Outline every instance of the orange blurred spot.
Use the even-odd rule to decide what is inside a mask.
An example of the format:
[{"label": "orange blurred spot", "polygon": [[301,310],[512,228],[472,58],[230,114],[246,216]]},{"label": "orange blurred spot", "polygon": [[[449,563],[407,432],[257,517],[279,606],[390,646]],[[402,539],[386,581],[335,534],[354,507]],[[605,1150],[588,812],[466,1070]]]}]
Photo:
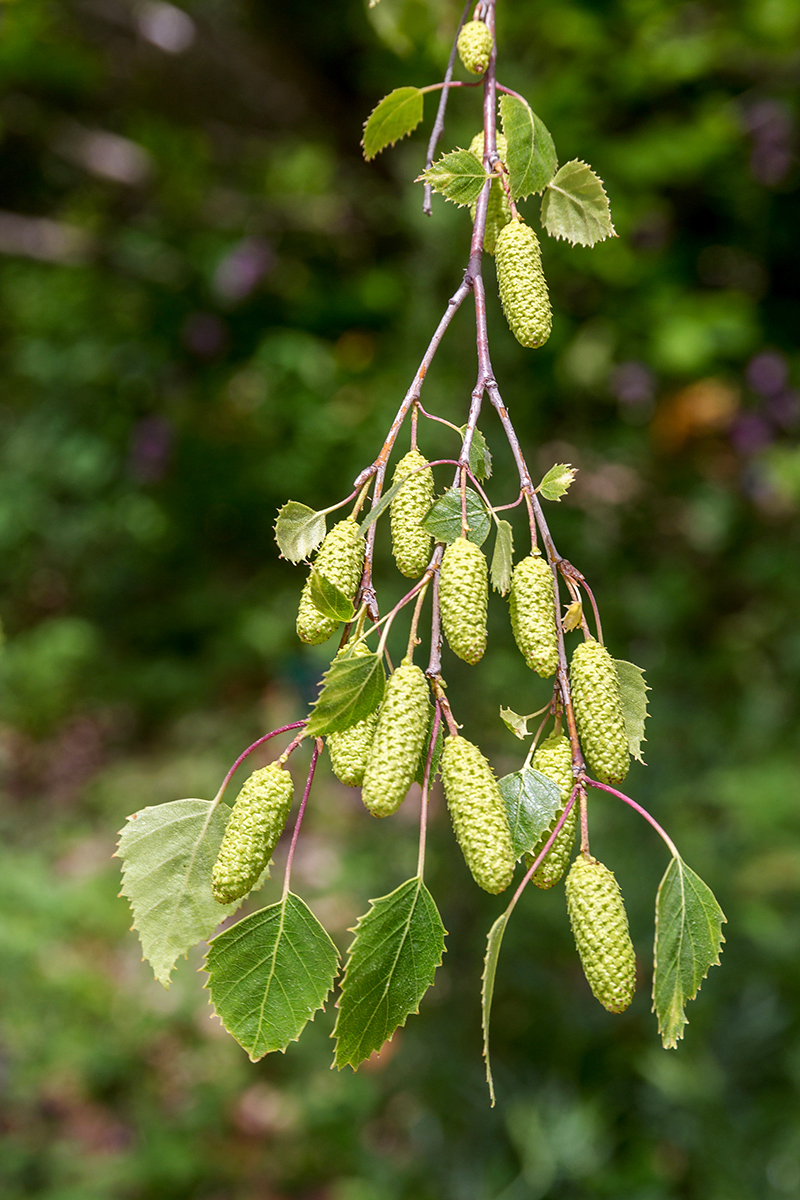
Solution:
[{"label": "orange blurred spot", "polygon": [[678,449],[690,438],[721,431],[729,426],[739,406],[739,393],[733,386],[719,379],[707,378],[691,384],[661,402],[653,419],[651,427],[654,439],[664,450],[673,451]]}]

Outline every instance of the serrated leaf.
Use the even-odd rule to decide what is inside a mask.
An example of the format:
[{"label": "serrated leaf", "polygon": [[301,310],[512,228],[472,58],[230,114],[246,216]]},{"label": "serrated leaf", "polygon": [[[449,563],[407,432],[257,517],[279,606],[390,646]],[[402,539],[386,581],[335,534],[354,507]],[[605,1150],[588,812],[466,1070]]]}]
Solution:
[{"label": "serrated leaf", "polygon": [[500,707],[499,714],[501,719],[509,730],[519,739],[523,740],[531,735],[527,723],[532,717],[539,714],[531,714],[524,716],[518,714],[509,708]]},{"label": "serrated leaf", "polygon": [[310,578],[310,593],[311,599],[315,606],[324,616],[333,618],[340,622],[352,620],[354,613],[352,601],[332,582],[317,570],[312,570]]},{"label": "serrated leaf", "polygon": [[647,707],[647,691],[651,689],[646,683],[643,669],[623,660],[614,660],[617,677],[619,682],[625,726],[631,756],[644,765],[641,749],[642,742],[646,740],[644,733],[645,722],[649,714]]},{"label": "serrated leaf", "polygon": [[471,151],[459,149],[445,155],[435,162],[420,175],[415,182],[425,182],[447,199],[462,207],[468,206],[476,201],[488,176],[480,160]]},{"label": "serrated leaf", "polygon": [[577,475],[577,468],[573,468],[570,464],[556,464],[546,473],[536,490],[546,499],[552,501],[558,501],[568,490]]},{"label": "serrated leaf", "polygon": [[558,811],[563,806],[559,786],[539,772],[530,767],[526,767],[499,780],[499,787],[507,809],[515,854],[517,859],[534,849],[550,826]]},{"label": "serrated leaf", "polygon": [[[481,431],[475,428],[470,446],[469,463],[471,471],[481,483],[492,476],[492,456],[485,438]],[[464,425],[460,429],[462,437],[462,443],[468,425]]]},{"label": "serrated leaf", "polygon": [[365,124],[362,144],[365,159],[369,161],[385,148],[408,135],[417,127],[423,116],[423,92],[417,87],[403,87],[394,90],[382,99],[370,115]]},{"label": "serrated leaf", "polygon": [[499,520],[497,524],[497,532],[492,559],[490,573],[492,588],[503,596],[510,590],[513,561],[513,530],[511,524],[505,520]]},{"label": "serrated leaf", "polygon": [[300,502],[288,501],[278,512],[275,528],[275,536],[282,556],[292,562],[297,563],[306,559],[318,548],[324,539],[326,531],[325,514],[313,510]]},{"label": "serrated leaf", "polygon": [[412,473],[404,474],[399,480],[398,480],[383,494],[378,502],[369,512],[358,528],[363,536],[369,528],[382,514],[391,503],[397,493]]},{"label": "serrated leaf", "polygon": [[562,622],[563,629],[566,633],[572,631],[580,627],[583,615],[583,607],[581,601],[572,601],[566,608]]},{"label": "serrated leaf", "polygon": [[556,174],[558,162],[553,140],[546,126],[527,104],[514,97],[503,95],[500,100],[500,108],[503,130],[508,142],[506,163],[509,173],[509,184],[512,196],[515,200],[524,199],[531,194],[542,191]]},{"label": "serrated leaf", "polygon": [[719,964],[723,937],[721,928],[726,919],[711,890],[679,857],[673,857],[659,885],[656,902],[653,992],[653,1010],[656,1014],[664,1048],[675,1048],[688,1022],[684,1011],[685,1004],[695,997],[711,966]]},{"label": "serrated leaf", "polygon": [[549,234],[556,238],[563,238],[574,244],[590,246],[616,234],[610,215],[609,202],[601,180],[589,166],[577,159],[563,165],[548,185],[542,200],[541,211],[542,224]]},{"label": "serrated leaf", "polygon": [[[414,778],[421,788],[424,782],[424,775],[433,727],[435,709],[431,706],[427,731]],[[444,741],[444,723],[440,722],[431,762],[430,783],[435,779],[441,759]]]},{"label": "serrated leaf", "polygon": [[357,656],[345,656],[335,659],[324,676],[320,694],[312,710],[306,728],[309,735],[316,736],[343,731],[364,718],[377,708],[382,698],[385,684],[385,674],[381,658],[372,652]]},{"label": "serrated leaf", "polygon": [[496,1100],[490,1058],[490,1023],[495,981],[500,949],[509,914],[505,911],[492,925],[487,938],[487,950],[485,955],[481,994],[482,1002],[483,1052],[485,1061],[486,1074],[490,1095],[491,1106],[494,1107]]},{"label": "serrated leaf", "polygon": [[172,970],[179,956],[212,934],[221,921],[237,909],[242,901],[221,906],[211,892],[211,873],[231,811],[229,806],[200,799],[181,799],[141,810],[130,817],[122,830],[115,856],[123,860],[121,894],[129,900],[144,956],[153,968],[156,979],[168,989]]},{"label": "serrated leaf", "polygon": [[[452,488],[436,500],[429,511],[419,524],[438,541],[449,543],[457,539],[461,534],[461,494],[459,488]],[[466,491],[466,500],[468,528],[467,538],[480,547],[486,539],[491,526],[491,517],[482,499],[473,489],[468,487]]]},{"label": "serrated leaf", "polygon": [[336,1025],[333,1034],[336,1039],[335,1065],[339,1068],[349,1065],[354,1069],[390,1038],[398,1026],[404,1025],[408,1016],[418,1012],[421,999],[433,981],[436,968],[441,964],[446,932],[433,899],[421,878],[415,876],[387,896],[371,901],[370,910],[358,920],[342,982]]},{"label": "serrated leaf", "polygon": [[254,1061],[273,1051],[286,1049],[290,1042],[298,1039],[306,1024],[324,1004],[338,971],[339,955],[330,937],[302,899],[289,892],[277,903],[253,913],[226,930],[210,942],[205,964],[209,977],[207,984],[214,1007],[224,1026]]}]

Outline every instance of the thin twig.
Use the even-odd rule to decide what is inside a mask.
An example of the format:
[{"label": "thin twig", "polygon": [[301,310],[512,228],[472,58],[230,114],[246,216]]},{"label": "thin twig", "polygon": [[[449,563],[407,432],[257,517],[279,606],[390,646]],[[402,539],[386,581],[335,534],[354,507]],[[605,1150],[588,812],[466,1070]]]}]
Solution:
[{"label": "thin twig", "polygon": [[418,643],[417,634],[418,625],[422,607],[427,590],[427,580],[426,586],[422,588],[418,594],[412,618],[407,648],[407,657],[410,661],[413,657],[413,652],[415,647]]},{"label": "thin twig", "polygon": [[423,778],[420,818],[419,851],[418,855],[417,876],[422,880],[426,847],[428,800],[432,762],[441,722],[441,704],[437,700],[432,725],[430,743],[428,749]]},{"label": "thin twig", "polygon": [[675,858],[681,858],[677,848],[672,840],[663,828],[650,813],[630,797],[613,787],[594,780],[586,776],[585,781],[587,786],[605,791],[622,800],[648,821],[659,834]]},{"label": "thin twig", "polygon": [[[457,39],[468,13],[473,0],[466,0],[452,45],[444,80],[436,117],[429,141],[426,160],[426,171],[432,164],[434,155],[440,138],[444,130],[445,116],[450,86],[457,53]],[[430,216],[432,212],[431,200],[432,196],[432,189],[430,184],[426,183],[424,188],[423,213]]]},{"label": "thin twig", "polygon": [[313,780],[318,759],[322,749],[322,742],[321,738],[316,738],[313,750],[308,774],[303,795],[299,809],[287,858],[283,887],[282,898],[285,898],[289,891],[293,859],[304,815]]},{"label": "thin twig", "polygon": [[576,782],[570,797],[544,846],[527,871],[515,892],[506,910],[506,917],[509,917],[530,880],[547,855],[564,825],[576,801],[579,786]]},{"label": "thin twig", "polygon": [[301,720],[284,726],[272,731],[258,739],[240,754],[227,773],[213,802],[215,806],[220,802],[229,782],[242,762],[257,748],[272,738],[286,732],[305,726],[307,720]]}]

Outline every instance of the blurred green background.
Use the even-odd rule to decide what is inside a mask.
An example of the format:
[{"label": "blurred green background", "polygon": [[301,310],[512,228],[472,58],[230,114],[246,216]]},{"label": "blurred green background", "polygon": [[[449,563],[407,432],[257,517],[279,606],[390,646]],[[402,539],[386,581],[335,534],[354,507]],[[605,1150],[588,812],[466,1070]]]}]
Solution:
[{"label": "blurred green background", "polygon": [[[586,573],[598,596],[612,653],[643,665],[652,686],[646,768],[633,766],[629,789],[666,824],[690,864],[713,886],[729,919],[723,965],[710,973],[678,1051],[662,1052],[648,1003],[653,901],[666,856],[650,828],[603,796],[592,804],[593,850],[618,872],[642,969],[634,1007],[612,1018],[589,996],[570,940],[561,888],[524,897],[506,936],[495,1001],[494,1059],[500,1104],[489,1111],[480,1058],[479,982],[485,934],[503,902],[475,893],[438,800],[434,806],[428,879],[451,936],[436,986],[385,1053],[356,1076],[330,1072],[330,1007],[287,1052],[253,1065],[211,1017],[194,953],[165,993],[142,962],[110,854],[125,816],[149,803],[212,794],[239,749],[268,728],[303,714],[331,648],[300,649],[292,627],[303,571],[278,560],[271,529],[277,507],[290,496],[318,508],[336,502],[375,452],[466,259],[468,217],[440,200],[424,219],[417,175],[436,99],[427,97],[426,129],[367,166],[358,154],[362,120],[390,88],[440,79],[458,14],[452,0],[293,0],[188,0],[183,9],[148,0],[8,0],[0,5],[0,543],[5,650],[0,667],[0,745],[4,786],[0,851],[0,1196],[60,1200],[538,1200],[542,1197],[721,1200],[800,1196],[800,816],[798,770],[800,414],[796,132],[799,0],[499,0],[500,78],[527,96],[553,133],[561,159],[586,158],[605,180],[620,238],[587,251],[545,239],[544,256],[556,317],[545,349],[523,352],[504,329],[490,261],[486,269],[495,370],[534,471],[567,460],[581,468],[570,497],[548,511],[559,548]],[[323,769],[294,880],[343,949],[357,915],[414,871],[416,801],[387,830]],[[501,770],[516,769],[523,749],[496,718],[500,703],[525,713],[545,703],[548,685],[528,673],[511,642],[502,600],[494,598],[488,657],[473,671],[445,658],[454,712]],[[425,406],[462,424],[474,378],[473,318],[465,304],[425,385]],[[453,94],[443,149],[466,145],[480,123],[477,92]],[[495,457],[494,501],[513,498],[511,462],[492,414],[481,423]],[[440,426],[424,427],[422,449],[450,457],[454,439]],[[384,599],[401,594],[383,539],[378,573]]]}]

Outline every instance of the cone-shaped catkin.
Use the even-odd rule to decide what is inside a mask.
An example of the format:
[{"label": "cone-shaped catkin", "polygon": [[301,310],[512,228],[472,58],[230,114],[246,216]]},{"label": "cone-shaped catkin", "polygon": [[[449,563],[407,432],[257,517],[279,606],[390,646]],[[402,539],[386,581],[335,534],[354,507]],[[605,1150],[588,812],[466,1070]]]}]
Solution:
[{"label": "cone-shaped catkin", "polygon": [[212,872],[212,891],[218,903],[227,904],[245,895],[255,884],[267,865],[285,824],[292,803],[292,780],[289,772],[275,762],[253,772],[244,784],[233,807]]},{"label": "cone-shaped catkin", "polygon": [[543,345],[550,335],[552,319],[548,290],[542,267],[540,246],[535,232],[521,221],[511,221],[498,232],[495,248],[497,278],[503,310],[512,333],[523,346],[533,348]]},{"label": "cone-shaped catkin", "polygon": [[[572,755],[569,739],[561,733],[553,733],[537,748],[532,761],[532,767],[557,784],[561,793],[561,804],[553,823],[526,860],[529,867],[538,855],[548,839],[573,790]],[[532,876],[532,880],[539,888],[546,889],[552,887],[560,880],[570,860],[576,832],[578,807],[575,803],[546,857]]]},{"label": "cone-shaped catkin", "polygon": [[390,506],[392,543],[395,560],[401,573],[410,578],[416,578],[426,569],[431,553],[431,537],[419,524],[432,506],[434,495],[434,477],[425,457],[416,450],[410,450],[398,463],[394,473],[393,482],[398,482],[403,476],[415,471],[395,496]]},{"label": "cone-shaped catkin", "polygon": [[[511,211],[505,191],[499,179],[495,179],[491,184],[488,203],[484,239],[484,249],[491,254],[495,254],[496,239],[499,232],[511,219]],[[482,132],[473,137],[469,150],[481,159],[483,158],[484,136]],[[505,160],[507,153],[507,140],[503,134],[498,133],[496,140],[497,152],[501,159]],[[477,201],[470,206],[470,217],[474,224],[477,207]]]},{"label": "cone-shaped catkin", "polygon": [[573,654],[570,667],[570,683],[577,728],[588,767],[599,781],[609,784],[621,783],[627,773],[629,765],[629,747],[621,701],[619,682],[613,660],[605,647],[592,640],[578,645]]},{"label": "cone-shaped catkin", "polygon": [[594,995],[608,1011],[622,1013],[632,1001],[635,985],[635,957],[622,896],[613,872],[593,858],[586,858],[581,854],[574,862],[566,881],[566,898],[571,925],[585,975]]},{"label": "cone-shaped catkin", "polygon": [[555,615],[554,581],[551,568],[538,551],[518,562],[514,568],[509,595],[510,618],[515,640],[529,667],[543,677],[549,677],[555,673],[558,663],[558,648]]},{"label": "cone-shaped catkin", "polygon": [[[374,735],[378,719],[378,713],[377,709],[362,720],[344,731],[328,734],[326,740],[333,771],[339,781],[348,786],[355,787],[360,786],[363,780],[367,757]],[[364,642],[357,642],[352,651],[355,656],[362,656],[371,652]],[[339,658],[344,651],[340,651],[335,657]]]},{"label": "cone-shaped catkin", "polygon": [[488,572],[486,559],[479,547],[464,537],[459,537],[445,549],[440,570],[439,597],[443,629],[450,647],[458,657],[472,665],[479,661],[486,649],[487,635]]},{"label": "cone-shaped catkin", "polygon": [[414,778],[428,725],[429,709],[429,686],[422,669],[405,661],[388,679],[378,715],[377,727],[367,758],[362,787],[362,799],[368,810],[378,818],[393,814],[403,801]]},{"label": "cone-shaped catkin", "polygon": [[[314,568],[351,599],[355,595],[362,573],[365,544],[356,522],[350,517],[334,525],[327,534],[319,550],[314,563]],[[305,643],[314,645],[325,642],[333,633],[341,622],[323,614],[311,600],[311,577],[303,587],[299,604],[296,626],[298,636]]]},{"label": "cone-shaped catkin", "polygon": [[445,741],[441,763],[442,780],[455,834],[469,869],[478,885],[489,893],[495,894],[504,891],[513,877],[515,859],[506,807],[490,764],[476,746],[462,737],[448,737]]},{"label": "cone-shaped catkin", "polygon": [[459,33],[457,41],[457,48],[460,59],[466,70],[479,76],[485,72],[488,65],[493,43],[491,32],[484,22],[477,20],[472,20],[464,24]]}]

